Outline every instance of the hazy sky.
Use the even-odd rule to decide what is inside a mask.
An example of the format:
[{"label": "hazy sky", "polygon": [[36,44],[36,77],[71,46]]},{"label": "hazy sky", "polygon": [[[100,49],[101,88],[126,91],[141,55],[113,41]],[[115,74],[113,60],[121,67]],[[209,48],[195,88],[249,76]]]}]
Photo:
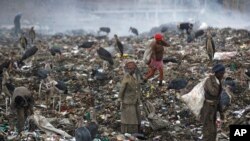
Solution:
[{"label": "hazy sky", "polygon": [[202,0],[129,0],[123,1],[125,0],[17,0],[0,0],[0,26],[12,25],[14,16],[18,13],[22,13],[23,15],[21,21],[23,27],[29,27],[34,25],[37,30],[42,31],[47,30],[48,33],[61,32],[72,29],[83,29],[89,31],[96,32],[100,26],[106,26],[111,27],[111,34],[129,35],[128,29],[131,26],[138,28],[139,32],[145,31],[149,31],[152,27],[171,22],[178,22],[194,20],[208,23],[209,25],[219,27],[229,27],[242,28],[248,26],[249,17],[235,11],[227,11],[214,2],[207,4],[203,3]]}]

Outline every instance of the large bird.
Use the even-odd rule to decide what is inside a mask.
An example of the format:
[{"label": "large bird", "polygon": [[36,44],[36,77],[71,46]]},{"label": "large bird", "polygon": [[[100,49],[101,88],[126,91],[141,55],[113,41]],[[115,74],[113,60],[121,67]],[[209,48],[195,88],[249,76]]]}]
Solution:
[{"label": "large bird", "polygon": [[35,27],[31,27],[31,29],[29,31],[29,38],[31,39],[31,43],[33,43],[35,39],[36,35],[34,28]]},{"label": "large bird", "polygon": [[204,35],[205,31],[201,29],[199,30],[197,30],[194,34],[194,38],[197,38],[203,35]]},{"label": "large bird", "polygon": [[103,32],[107,33],[108,35],[110,33],[111,29],[108,27],[100,27],[98,33]]},{"label": "large bird", "polygon": [[26,50],[28,43],[27,38],[23,35],[25,34],[22,34],[19,40],[20,45],[24,51],[25,50]]},{"label": "large bird", "polygon": [[23,55],[20,61],[23,61],[28,58],[34,55],[38,50],[39,49],[35,46],[32,47],[27,49]]},{"label": "large bird", "polygon": [[79,44],[78,48],[90,48],[96,43],[93,41],[87,41],[83,42],[80,46]]},{"label": "large bird", "polygon": [[106,61],[111,65],[113,65],[114,64],[112,56],[110,53],[111,52],[109,52],[105,49],[101,47],[97,50],[97,53],[101,59],[105,60]]},{"label": "large bird", "polygon": [[164,32],[168,31],[168,27],[164,26],[161,28],[161,33],[166,33]]},{"label": "large bird", "polygon": [[54,86],[57,88],[62,91],[63,91],[64,94],[68,94],[68,89],[66,85],[63,81],[55,81],[58,83]]},{"label": "large bird", "polygon": [[179,79],[175,79],[171,81],[170,82],[168,85],[168,89],[173,89],[178,90],[182,89],[186,87],[188,83],[188,81],[184,79],[178,78]]},{"label": "large bird", "polygon": [[211,35],[209,33],[206,38],[206,45],[205,45],[208,56],[211,62],[213,60],[215,52],[215,45]]},{"label": "large bird", "polygon": [[108,78],[107,74],[98,70],[99,69],[92,69],[91,76],[93,78],[96,80],[107,80]]},{"label": "large bird", "polygon": [[120,52],[120,56],[123,57],[124,48],[123,45],[118,38],[118,37],[115,33],[114,37],[115,39],[116,45],[118,48]]},{"label": "large bird", "polygon": [[130,27],[129,31],[130,31],[137,36],[139,35],[138,30],[136,28],[132,27]]},{"label": "large bird", "polygon": [[61,48],[59,47],[51,47],[49,50],[52,56],[56,56],[54,55],[59,54],[61,56],[62,55]]},{"label": "large bird", "polygon": [[191,32],[193,28],[193,24],[192,23],[184,22],[185,23],[181,23],[177,25],[177,28],[181,30],[182,31],[186,30],[186,33],[189,35]]},{"label": "large bird", "polygon": [[23,61],[32,56],[35,55],[38,50],[39,49],[35,46],[32,47],[27,49],[24,53],[21,59],[17,62],[19,68],[20,67],[25,63]]}]

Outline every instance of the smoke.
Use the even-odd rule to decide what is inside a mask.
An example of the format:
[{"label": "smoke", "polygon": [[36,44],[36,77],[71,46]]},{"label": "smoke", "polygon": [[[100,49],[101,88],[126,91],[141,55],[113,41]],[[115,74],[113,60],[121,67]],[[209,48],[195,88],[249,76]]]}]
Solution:
[{"label": "smoke", "polygon": [[186,22],[184,21],[194,22],[198,21],[207,23],[210,26],[222,28],[222,27],[243,28],[249,27],[249,19],[246,13],[241,13],[237,11],[230,10],[226,10],[214,0],[134,0],[57,0],[0,0],[0,26],[13,27],[13,20],[15,15],[21,12],[23,16],[21,20],[22,27],[28,27],[35,26],[36,31],[43,33],[52,34],[58,32],[64,32],[68,30],[82,29],[88,32],[96,33],[100,27],[110,27],[111,31],[110,35],[116,34],[121,35],[132,35],[129,31],[130,26],[137,28],[140,33],[148,31],[153,27],[159,26],[162,24],[171,23]]}]

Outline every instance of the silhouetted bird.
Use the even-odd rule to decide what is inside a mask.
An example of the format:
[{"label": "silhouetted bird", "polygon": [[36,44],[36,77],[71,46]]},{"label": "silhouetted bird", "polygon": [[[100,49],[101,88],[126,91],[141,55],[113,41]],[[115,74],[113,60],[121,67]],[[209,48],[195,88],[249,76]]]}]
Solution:
[{"label": "silhouetted bird", "polygon": [[249,78],[250,76],[250,68],[248,68],[245,72],[245,73]]},{"label": "silhouetted bird", "polygon": [[206,42],[206,49],[208,56],[211,62],[213,60],[215,52],[215,45],[211,35],[207,35]]},{"label": "silhouetted bird", "polygon": [[20,21],[22,14],[17,14],[14,19],[14,26],[15,34],[18,35],[18,33],[22,32],[21,31],[21,26]]},{"label": "silhouetted bird", "polygon": [[220,100],[219,105],[221,110],[224,111],[228,108],[229,105],[230,107],[231,100],[231,96],[224,90],[223,89],[220,96]]},{"label": "silhouetted bird", "polygon": [[94,37],[98,40],[108,39],[107,38],[106,34],[105,36],[96,36]]},{"label": "silhouetted bird", "polygon": [[78,141],[92,141],[93,140],[91,136],[91,134],[87,128],[85,127],[79,127],[81,128],[77,128],[75,131],[75,140]]},{"label": "silhouetted bird", "polygon": [[62,55],[61,48],[59,47],[52,47],[49,49],[52,56],[55,56],[57,54]]},{"label": "silhouetted bird", "polygon": [[68,94],[68,89],[66,85],[63,81],[57,81],[57,84],[54,86],[65,93],[63,94]]},{"label": "silhouetted bird", "polygon": [[48,77],[49,71],[44,69],[38,69],[36,73],[36,76],[40,79],[46,79]]},{"label": "silhouetted bird", "polygon": [[78,48],[90,48],[96,43],[92,41],[86,41],[84,42],[80,45],[79,44]]},{"label": "silhouetted bird", "polygon": [[123,57],[123,52],[124,48],[123,45],[118,38],[118,37],[115,33],[114,37],[116,42],[116,46],[117,46],[120,52],[120,56]]},{"label": "silhouetted bird", "polygon": [[139,35],[138,30],[136,28],[132,27],[130,27],[129,31],[130,31],[137,36]]},{"label": "silhouetted bird", "polygon": [[161,28],[161,33],[166,33],[164,32],[168,31],[168,27],[164,26]]},{"label": "silhouetted bird", "polygon": [[5,85],[10,93],[10,94],[14,94],[13,93],[15,89],[15,85],[13,83],[9,82],[8,82],[6,83],[5,84]]},{"label": "silhouetted bird", "polygon": [[175,79],[171,81],[170,82],[168,85],[168,89],[172,89],[179,90],[185,88],[187,86],[188,82],[187,80],[180,78],[176,79]]},{"label": "silhouetted bird", "polygon": [[108,62],[109,62],[110,65],[113,65],[114,64],[112,56],[110,53],[111,52],[109,52],[105,49],[101,47],[97,50],[97,52],[100,58]]},{"label": "silhouetted bird", "polygon": [[29,38],[31,39],[31,43],[33,43],[35,39],[36,35],[34,28],[35,27],[31,27],[31,29],[29,31]]},{"label": "silhouetted bird", "polygon": [[90,122],[86,127],[89,131],[91,135],[92,140],[95,138],[98,131],[98,125],[94,122]]},{"label": "silhouetted bird", "polygon": [[10,62],[9,60],[4,62],[0,65],[0,74],[2,74],[5,67],[6,70],[7,69],[8,69],[11,64],[11,60]]},{"label": "silhouetted bird", "polygon": [[111,29],[108,27],[100,27],[98,33],[100,32],[104,32],[108,34],[110,33]]},{"label": "silhouetted bird", "polygon": [[204,35],[205,31],[203,30],[197,30],[194,34],[194,38],[197,38],[203,35]]},{"label": "silhouetted bird", "polygon": [[98,80],[107,80],[108,78],[106,73],[102,72],[101,72],[97,69],[92,69],[91,76],[93,79]]},{"label": "silhouetted bird", "polygon": [[230,86],[230,90],[234,92],[236,89],[236,84],[233,78],[229,77],[226,77],[224,81],[224,85],[226,85]]},{"label": "silhouetted bird", "polygon": [[28,58],[34,55],[38,50],[39,49],[35,46],[32,47],[27,49],[23,55],[21,59],[21,61],[23,61]]},{"label": "silhouetted bird", "polygon": [[178,29],[182,30],[180,31],[186,30],[186,33],[189,35],[191,32],[193,28],[193,24],[191,23],[186,22],[184,23],[179,23],[181,24],[177,25]]},{"label": "silhouetted bird", "polygon": [[20,44],[20,45],[23,49],[24,50],[27,48],[28,42],[25,36],[23,35],[25,34],[22,34],[19,40]]}]

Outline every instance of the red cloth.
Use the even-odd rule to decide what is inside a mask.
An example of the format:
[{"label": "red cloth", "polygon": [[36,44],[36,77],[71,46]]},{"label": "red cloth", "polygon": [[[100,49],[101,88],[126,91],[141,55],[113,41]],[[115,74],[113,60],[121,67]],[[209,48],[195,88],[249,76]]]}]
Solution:
[{"label": "red cloth", "polygon": [[163,61],[161,60],[162,61],[157,61],[153,59],[151,59],[151,61],[149,65],[149,66],[158,70],[163,68]]}]

